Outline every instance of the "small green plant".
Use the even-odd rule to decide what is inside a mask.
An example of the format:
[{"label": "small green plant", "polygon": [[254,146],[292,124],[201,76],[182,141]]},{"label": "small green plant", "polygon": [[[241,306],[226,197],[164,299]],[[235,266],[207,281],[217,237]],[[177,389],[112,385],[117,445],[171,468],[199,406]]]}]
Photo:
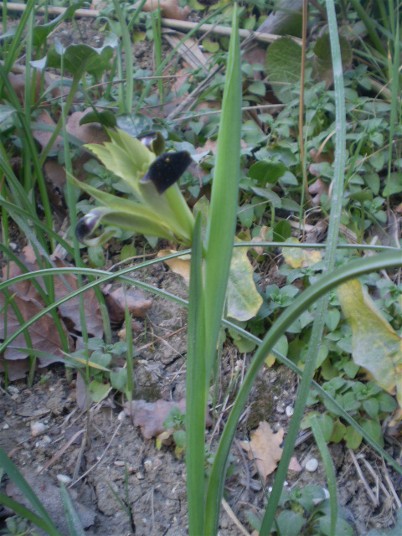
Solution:
[{"label": "small green plant", "polygon": [[0,531],[1,536],[38,536],[38,532],[33,529],[30,525],[27,520],[22,517],[17,516],[13,516],[6,519],[6,528]]},{"label": "small green plant", "polygon": [[[389,416],[395,411],[397,404],[393,397],[372,381],[364,383],[359,381],[348,380],[341,377],[336,377],[322,385],[324,390],[350,415],[383,447],[384,442],[381,424],[387,416]],[[339,416],[339,410],[327,399],[323,401],[317,393],[312,393],[309,400],[309,405],[315,405],[320,399],[324,404],[327,410],[325,414],[319,416],[323,429],[326,441],[337,443],[344,440],[349,448],[357,449],[361,445],[362,436],[353,426],[343,423]],[[309,427],[309,420],[314,412],[305,416],[303,427]]]},{"label": "small green plant", "polygon": [[[171,410],[168,416],[163,424],[166,430],[172,437],[175,444],[175,453],[176,457],[181,458],[185,452],[186,446],[185,416],[177,407]],[[157,441],[157,446],[160,448],[163,437],[159,437]]]},{"label": "small green plant", "polygon": [[102,339],[94,338],[89,338],[87,349],[74,352],[69,355],[66,360],[68,366],[75,368],[81,375],[87,387],[88,393],[92,401],[96,403],[106,398],[113,388],[124,394],[129,398],[131,394],[128,390],[127,368],[124,364],[127,353],[127,342],[121,341],[111,344],[106,344]]},{"label": "small green plant", "polygon": [[[317,485],[313,484],[308,484],[302,487],[284,488],[278,506],[278,513],[275,519],[274,527],[270,533],[280,536],[298,536],[301,534],[313,534],[316,536],[329,536],[330,517],[328,497],[328,491]],[[338,534],[342,534],[345,536],[354,536],[353,528],[340,515],[337,519],[336,529]],[[261,524],[261,520],[254,514],[249,511],[246,515],[252,528],[259,531]]]}]

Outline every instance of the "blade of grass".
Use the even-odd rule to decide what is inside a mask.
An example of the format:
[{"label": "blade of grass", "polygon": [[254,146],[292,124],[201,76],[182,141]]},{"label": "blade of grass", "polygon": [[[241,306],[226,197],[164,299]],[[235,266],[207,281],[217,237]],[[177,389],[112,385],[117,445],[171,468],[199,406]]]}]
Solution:
[{"label": "blade of grass", "polygon": [[85,533],[82,527],[82,524],[68,492],[64,485],[62,484],[60,489],[60,493],[65,515],[69,529],[69,533],[74,536],[85,536]]},{"label": "blade of grass", "polygon": [[[23,36],[27,23],[31,14],[35,7],[36,0],[28,0],[27,2],[12,40],[11,45],[7,52],[4,67],[6,73],[8,73],[18,58],[19,52],[24,45],[24,41]],[[0,94],[2,89],[0,79]]]},{"label": "blade of grass", "polygon": [[201,235],[201,214],[199,213],[196,219],[193,235],[189,296],[187,357],[186,388],[186,444],[187,493],[189,524],[189,535],[195,535],[204,533],[205,478],[204,472],[205,468],[205,415],[207,403],[207,394],[205,388],[205,380],[206,370],[205,363],[204,300],[202,276],[202,251],[203,247]]},{"label": "blade of grass", "polygon": [[240,51],[239,41],[237,5],[235,5],[233,16],[232,32],[226,71],[226,80],[224,92],[217,147],[217,154],[205,242],[205,278],[204,293],[205,304],[206,372],[207,390],[209,386],[210,376],[216,353],[216,349],[221,320],[223,313],[235,231],[238,199],[238,187],[240,171],[241,92]]},{"label": "blade of grass", "polygon": [[[324,260],[324,273],[330,273],[334,270],[342,209],[344,174],[346,159],[346,117],[342,62],[334,0],[326,0],[327,19],[330,38],[335,94],[336,124],[334,174],[326,254]],[[323,335],[329,300],[328,293],[320,299],[317,308],[301,383],[298,390],[293,414],[285,441],[281,459],[276,473],[273,487],[260,529],[261,536],[270,534],[275,518],[275,514],[286,478],[290,461],[293,453],[298,432],[306,404],[316,365],[316,360]]]},{"label": "blade of grass", "polygon": [[11,510],[16,514],[22,518],[32,523],[38,527],[44,530],[47,535],[52,536],[61,536],[57,529],[53,530],[42,518],[21,504],[2,493],[0,493],[0,504],[3,505]]},{"label": "blade of grass", "polygon": [[117,0],[113,0],[113,3],[119,23],[122,39],[122,48],[124,52],[125,64],[125,86],[121,86],[123,94],[122,97],[122,112],[125,114],[130,114],[133,108],[134,86],[133,66],[134,62],[130,32],[122,9],[120,4]]},{"label": "blade of grass", "polygon": [[[155,70],[161,72],[160,66],[163,60],[162,55],[162,47],[161,24],[161,13],[160,9],[156,9],[151,15],[153,37],[154,47],[154,60],[156,69]],[[159,102],[162,106],[164,97],[163,92],[163,79],[160,77],[158,77],[157,82],[159,97]]]},{"label": "blade of grass", "polygon": [[329,493],[330,497],[329,501],[330,505],[330,531],[328,536],[336,536],[336,529],[338,513],[338,507],[335,470],[329,450],[323,434],[321,426],[316,415],[313,415],[310,420],[312,431],[324,465]]},{"label": "blade of grass", "polygon": [[[226,77],[220,122],[215,169],[205,241],[205,261],[204,308],[205,366],[204,389],[207,394],[217,353],[217,345],[223,314],[235,232],[238,200],[238,189],[240,174],[241,90],[240,53],[237,4],[234,4],[232,28],[226,71]],[[211,474],[207,486],[208,493],[206,497],[204,516],[204,535],[216,534],[221,499],[215,502],[214,492],[218,492],[221,481],[213,479]],[[207,497],[213,497],[212,504]]]},{"label": "blade of grass", "polygon": [[[50,536],[59,536],[59,533],[48,513],[30,486],[13,462],[9,459],[4,450],[0,448],[0,465],[4,470],[12,481],[20,490],[24,496],[30,503],[42,519],[45,524],[45,529]],[[36,523],[37,519],[35,522],[32,518],[31,520]]]},{"label": "blade of grass", "polygon": [[368,34],[372,43],[376,50],[386,57],[386,51],[377,33],[375,25],[369,13],[365,9],[360,0],[350,0],[353,7],[358,15],[361,19],[365,26]]},{"label": "blade of grass", "polygon": [[[387,183],[386,189],[388,190],[390,183],[393,160],[394,137],[396,125],[399,124],[398,119],[400,119],[401,104],[400,87],[400,76],[399,72],[400,66],[400,50],[401,46],[400,39],[400,23],[399,18],[397,18],[395,28],[394,48],[393,53],[389,55],[389,74],[391,82],[391,108],[389,132],[388,170],[386,185]],[[387,197],[389,202],[389,193]],[[392,5],[390,5],[391,10]]]}]

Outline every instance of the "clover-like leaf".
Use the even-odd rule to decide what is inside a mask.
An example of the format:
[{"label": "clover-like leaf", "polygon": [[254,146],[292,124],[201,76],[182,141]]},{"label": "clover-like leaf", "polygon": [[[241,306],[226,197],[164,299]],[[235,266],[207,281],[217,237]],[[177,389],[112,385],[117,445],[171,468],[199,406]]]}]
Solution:
[{"label": "clover-like leaf", "polygon": [[58,68],[62,67],[71,73],[75,77],[79,77],[86,72],[93,75],[99,75],[109,68],[114,52],[118,45],[118,37],[110,33],[106,37],[102,47],[97,48],[84,44],[73,44],[63,48],[60,42],[56,43],[55,47],[50,49],[47,56],[47,66]]}]

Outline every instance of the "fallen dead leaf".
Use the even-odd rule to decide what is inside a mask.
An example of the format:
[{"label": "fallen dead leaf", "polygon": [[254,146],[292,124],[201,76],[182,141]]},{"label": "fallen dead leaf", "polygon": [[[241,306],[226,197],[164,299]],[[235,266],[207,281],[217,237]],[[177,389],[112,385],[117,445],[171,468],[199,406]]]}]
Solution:
[{"label": "fallen dead leaf", "polygon": [[251,441],[240,441],[240,445],[248,454],[249,459],[255,461],[257,471],[265,483],[267,478],[276,468],[278,463],[281,458],[283,449],[280,446],[283,440],[284,432],[282,428],[276,433],[273,432],[269,424],[265,421],[259,423],[258,427],[251,435]]},{"label": "fallen dead leaf", "polygon": [[[34,139],[39,143],[42,148],[46,146],[50,140],[51,137],[56,126],[56,124],[50,115],[46,110],[42,110],[34,124],[32,132]],[[52,151],[56,152],[60,150],[63,144],[63,140],[61,136],[57,136],[56,140],[54,142],[52,147]]]},{"label": "fallen dead leaf", "polygon": [[99,144],[103,143],[109,140],[109,137],[103,127],[98,123],[89,123],[80,125],[80,120],[88,114],[88,113],[93,111],[92,108],[85,109],[87,110],[72,113],[69,117],[66,125],[66,129],[69,134],[86,144],[92,143]]},{"label": "fallen dead leaf", "polygon": [[125,307],[127,306],[130,315],[139,318],[144,318],[152,305],[153,301],[152,298],[147,298],[142,291],[131,287],[129,288],[119,287],[112,291],[108,290],[103,291],[105,296],[110,318],[112,324],[116,324],[121,325],[124,320],[125,314]]},{"label": "fallen dead leaf", "polygon": [[313,196],[312,199],[312,203],[315,205],[319,205],[321,201],[321,197],[323,194],[328,195],[329,191],[329,184],[325,183],[322,179],[318,178],[315,182],[310,185],[308,189],[309,193]]},{"label": "fallen dead leaf", "polygon": [[268,240],[268,234],[270,230],[270,228],[264,225],[260,228],[259,234],[257,236],[253,237],[251,241],[256,243],[256,245],[253,249],[256,253],[258,255],[263,255],[265,251],[265,248],[258,246],[258,242],[263,242]]},{"label": "fallen dead leaf", "polygon": [[290,461],[288,469],[289,472],[298,473],[302,471],[302,467],[295,456],[293,456]]},{"label": "fallen dead leaf", "polygon": [[[36,321],[28,330],[29,340],[22,333],[6,348],[0,361],[0,370],[7,369],[10,380],[22,378],[27,370],[26,358],[31,353],[29,347],[38,352],[38,366],[44,367],[56,362],[64,360],[63,346],[59,332],[55,325],[54,318],[49,312]],[[38,277],[34,282],[29,280],[21,281],[10,286],[7,293],[0,293],[0,339],[4,340],[17,331],[21,325],[42,311],[45,303],[38,286],[46,293],[46,287],[42,278]],[[76,335],[81,331],[80,298],[76,297],[59,306],[56,313],[61,317],[60,322],[61,328],[69,343],[69,348],[73,349],[73,341],[69,333]],[[88,334],[99,338],[103,336],[103,324],[98,301],[95,293],[92,289],[86,292],[83,302]],[[72,274],[65,274],[59,277],[54,278],[54,289],[56,301],[78,288],[77,277]],[[29,246],[23,249],[22,262],[29,272],[38,270],[33,249]],[[10,279],[22,273],[20,266],[14,262],[9,262],[2,270],[3,280]],[[63,261],[55,258],[54,263],[56,267],[64,267],[69,266]],[[14,365],[13,361],[24,361],[23,365]]]},{"label": "fallen dead leaf", "polygon": [[[70,532],[64,507],[60,492],[60,488],[54,484],[51,477],[46,474],[39,475],[33,470],[26,469],[21,472],[56,525],[61,534],[67,534]],[[94,524],[96,515],[95,508],[89,508],[78,500],[78,493],[74,490],[70,490],[69,492],[73,505],[74,510],[77,514],[75,523],[79,523],[81,534],[85,528],[88,528]],[[11,481],[7,483],[6,490],[7,495],[21,503],[27,507],[32,507],[29,501],[16,484]]]},{"label": "fallen dead leaf", "polygon": [[124,411],[127,415],[132,417],[134,425],[141,427],[141,432],[145,439],[149,439],[156,437],[160,434],[165,431],[164,423],[173,408],[177,408],[183,413],[185,413],[186,403],[184,398],[176,402],[174,401],[157,400],[156,402],[147,402],[143,400],[139,400],[128,402],[124,405]]},{"label": "fallen dead leaf", "polygon": [[[167,266],[175,273],[179,275],[183,278],[187,285],[189,284],[190,275],[190,271],[191,255],[183,255],[182,257],[178,257],[174,258],[164,261]],[[160,258],[171,254],[176,253],[176,250],[167,249],[163,249],[158,252],[157,257]]]},{"label": "fallen dead leaf", "polygon": [[[103,323],[99,303],[94,290],[85,291],[82,301],[79,296],[71,299],[59,306],[59,311],[64,320],[68,322],[70,328],[76,333],[81,333],[81,313],[80,315],[81,301],[85,312],[86,329],[89,335],[95,337],[102,338],[103,334]],[[60,299],[78,288],[77,277],[73,274],[65,274],[54,279],[55,298]],[[55,265],[59,268],[72,266],[67,263],[63,260],[55,258],[54,261]]]},{"label": "fallen dead leaf", "polygon": [[[186,400],[183,398],[176,402],[172,401],[158,400],[154,402],[147,402],[143,400],[137,400],[130,402],[126,402],[124,405],[124,413],[133,419],[133,425],[141,427],[141,432],[145,439],[149,439],[156,437],[166,431],[164,424],[172,409],[177,408],[184,414],[186,410]],[[206,424],[208,427],[212,425],[212,422],[208,414]]]},{"label": "fallen dead leaf", "polygon": [[[309,267],[321,261],[322,255],[319,250],[305,249],[298,247],[287,247],[282,249],[282,254],[286,263],[293,268]],[[291,238],[286,241],[292,243],[300,243],[296,238]]]},{"label": "fallen dead leaf", "polygon": [[[9,82],[18,98],[23,105],[24,100],[26,81],[26,76],[25,72],[21,72],[17,73],[10,72],[8,75]],[[29,89],[31,92],[31,88],[34,82],[35,84],[35,99],[38,100],[40,96],[41,88],[41,72],[36,72],[31,78],[31,83]],[[34,75],[36,80],[33,80]]]}]

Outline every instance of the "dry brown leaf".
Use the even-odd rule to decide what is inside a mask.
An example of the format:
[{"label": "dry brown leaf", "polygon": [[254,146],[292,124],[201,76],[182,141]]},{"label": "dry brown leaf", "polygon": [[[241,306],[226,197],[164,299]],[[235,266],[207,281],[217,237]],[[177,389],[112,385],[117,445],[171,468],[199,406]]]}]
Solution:
[{"label": "dry brown leaf", "polygon": [[7,378],[12,381],[13,381],[25,378],[28,371],[30,367],[28,359],[20,359],[16,361],[7,360],[1,357],[0,358],[0,373],[7,371]]},{"label": "dry brown leaf", "polygon": [[44,165],[44,169],[46,180],[54,187],[60,190],[64,187],[66,180],[66,172],[64,167],[56,160],[52,159],[48,159]]},{"label": "dry brown leaf", "polygon": [[255,461],[257,470],[262,479],[266,482],[267,477],[276,469],[278,463],[281,458],[283,449],[280,446],[283,440],[284,432],[282,428],[276,433],[273,432],[269,424],[265,421],[259,423],[258,427],[251,435],[251,441],[241,441],[240,445],[248,454],[249,459]]},{"label": "dry brown leaf", "polygon": [[292,457],[289,464],[288,470],[289,472],[298,473],[302,471],[302,467],[299,462],[295,456],[292,456]]},{"label": "dry brown leaf", "polygon": [[[21,72],[17,73],[9,72],[8,77],[10,84],[13,88],[18,98],[23,105],[24,102],[25,94],[26,76],[25,72]],[[33,77],[35,75],[32,75],[29,90],[31,92],[32,85],[35,83],[35,100],[38,100],[40,98],[41,84],[41,74],[38,70],[35,74],[36,79],[34,82]]]},{"label": "dry brown leaf", "polygon": [[[43,309],[43,303],[33,284],[28,281],[23,282],[9,287],[9,300],[4,293],[0,293],[0,339],[5,339],[17,331],[21,324],[19,319],[12,305],[14,303],[24,323],[38,313]],[[38,357],[39,365],[43,367],[58,361],[62,361],[62,346],[60,337],[53,320],[50,314],[46,314],[34,323],[28,330],[29,335],[31,339],[32,348],[49,355],[49,358],[42,357]],[[27,343],[23,334],[20,334],[6,349],[3,355],[5,360],[16,360],[25,359],[29,353],[27,349]],[[16,379],[21,376],[24,367],[17,369],[9,370],[10,379]],[[8,367],[3,363],[2,368]]]},{"label": "dry brown leaf", "polygon": [[[81,332],[81,317],[80,312],[81,300],[85,311],[86,328],[89,335],[95,337],[102,338],[103,334],[103,323],[99,303],[94,290],[90,288],[83,296],[82,301],[78,296],[62,304],[58,308],[61,316],[70,323],[71,328],[76,332]],[[54,279],[55,296],[57,300],[60,299],[78,288],[77,279],[75,275],[71,274],[66,274]],[[60,259],[55,258],[54,262],[58,268],[73,266]]]},{"label": "dry brown leaf", "polygon": [[[42,311],[44,307],[44,300],[32,281],[27,280],[19,282],[9,287],[8,294],[0,293],[0,339],[5,339],[17,331],[21,324]],[[38,363],[40,367],[45,367],[52,363],[64,360],[61,339],[51,314],[45,314],[27,330],[31,339],[30,346],[35,350],[44,354],[38,356]],[[27,368],[25,361],[29,353],[26,338],[21,334],[5,349],[0,367],[0,371],[7,368],[10,379],[22,378]],[[88,333],[94,337],[103,337],[103,325],[98,301],[92,289],[85,293],[83,302]],[[77,297],[59,306],[57,313],[62,317],[61,326],[72,348],[72,342],[69,338],[68,331],[74,331],[74,335],[80,331],[81,320],[80,313],[80,299]],[[72,274],[66,274],[54,279],[54,288],[56,301],[77,288],[77,277]],[[23,251],[22,261],[29,272],[38,270],[33,249],[28,245]],[[3,279],[10,279],[20,274],[22,270],[16,263],[12,262],[2,268]],[[55,259],[54,264],[59,267],[70,266],[59,259]],[[36,282],[45,291],[45,286],[42,278],[36,278]],[[24,365],[13,366],[13,360],[24,360]]]},{"label": "dry brown leaf", "polygon": [[177,0],[147,0],[142,10],[150,12],[154,11],[160,7],[163,17],[172,19],[181,20],[186,20],[191,10],[188,6],[181,8],[179,6]]},{"label": "dry brown leaf", "polygon": [[111,322],[114,324],[122,324],[125,316],[125,307],[127,306],[129,313],[133,316],[139,318],[144,318],[152,305],[153,301],[152,298],[148,298],[142,291],[131,287],[129,288],[119,287],[112,291],[106,290],[104,292]]},{"label": "dry brown leaf", "polygon": [[[157,436],[166,431],[164,424],[172,409],[177,408],[184,414],[186,410],[186,400],[183,398],[176,402],[172,401],[158,400],[154,402],[147,402],[143,400],[137,400],[124,403],[124,411],[126,415],[131,417],[135,426],[140,426],[143,437],[149,439]],[[209,415],[207,415],[206,422],[206,426],[209,427],[213,424]]]},{"label": "dry brown leaf", "polygon": [[[39,475],[40,474],[28,467],[21,471],[24,477],[58,528],[58,534],[66,534],[70,533],[69,527],[65,513],[64,504],[60,492],[60,488],[54,484],[52,477],[48,473]],[[87,528],[93,525],[95,520],[95,506],[89,508],[78,500],[78,495],[73,489],[69,496],[72,501],[72,506],[77,515],[77,519],[80,529],[77,528],[77,532],[83,533],[83,529]],[[6,491],[7,495],[27,507],[31,507],[29,500],[17,485],[10,481],[6,486]]]},{"label": "dry brown leaf", "polygon": [[[183,255],[182,257],[178,257],[174,258],[164,261],[167,266],[175,273],[179,275],[183,278],[187,285],[189,284],[190,274],[190,267],[191,259],[190,255]],[[176,253],[176,250],[167,249],[163,249],[158,252],[157,257],[160,258],[171,254]]]},{"label": "dry brown leaf", "polygon": [[258,235],[252,238],[252,242],[254,242],[257,244],[253,249],[256,253],[258,255],[263,255],[266,249],[259,246],[258,247],[258,243],[267,241],[270,228],[264,225],[261,227]]},{"label": "dry brown leaf", "polygon": [[132,417],[134,425],[140,427],[142,435],[147,439],[155,437],[165,431],[164,423],[173,408],[177,408],[184,414],[186,405],[184,398],[177,402],[160,400],[153,402],[147,402],[143,400],[139,400],[128,402],[124,405],[124,411],[127,415]]},{"label": "dry brown leaf", "polygon": [[[32,132],[34,139],[39,143],[42,148],[46,146],[50,139],[53,134],[54,129],[56,128],[56,124],[50,115],[46,110],[42,110],[39,115],[34,125]],[[52,150],[57,152],[61,149],[63,142],[62,136],[57,136],[57,137],[52,146]]]},{"label": "dry brown leaf", "polygon": [[99,144],[108,141],[109,138],[104,128],[98,123],[89,123],[81,125],[80,124],[81,119],[86,116],[89,112],[93,112],[92,108],[85,109],[87,110],[72,113],[69,117],[66,125],[66,129],[68,133],[86,144],[92,143]]}]

